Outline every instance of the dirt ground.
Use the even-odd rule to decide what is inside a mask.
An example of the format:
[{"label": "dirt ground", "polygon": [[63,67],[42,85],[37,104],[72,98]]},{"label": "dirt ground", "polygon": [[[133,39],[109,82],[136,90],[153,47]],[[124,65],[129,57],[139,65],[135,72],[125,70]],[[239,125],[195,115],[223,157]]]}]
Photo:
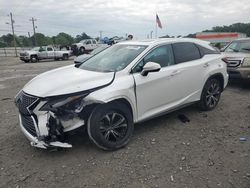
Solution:
[{"label": "dirt ground", "polygon": [[[134,188],[145,187],[212,188],[220,187],[231,188],[250,188],[250,88],[241,88],[238,83],[230,84],[222,94],[220,103],[215,110],[207,112],[200,112],[196,106],[191,106],[164,116],[136,125],[133,137],[130,142],[125,148],[112,152],[103,151],[97,148],[88,138],[86,133],[81,132],[69,138],[74,148],[55,152],[33,148],[21,132],[18,123],[17,110],[13,102],[13,98],[22,87],[32,78],[38,74],[57,67],[72,64],[73,60],[65,61],[32,63],[24,64],[16,58],[0,58],[0,183],[0,187],[13,187],[17,188],[40,187],[129,187]],[[181,113],[189,118],[191,122],[183,123],[177,118]],[[242,136],[247,141],[239,141]]]}]

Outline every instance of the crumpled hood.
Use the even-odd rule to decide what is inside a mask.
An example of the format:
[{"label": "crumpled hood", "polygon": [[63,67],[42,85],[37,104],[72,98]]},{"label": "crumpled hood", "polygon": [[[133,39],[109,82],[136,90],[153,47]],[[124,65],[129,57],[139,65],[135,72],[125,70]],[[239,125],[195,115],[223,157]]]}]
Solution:
[{"label": "crumpled hood", "polygon": [[56,69],[43,73],[39,75],[34,78],[24,86],[23,91],[29,94],[40,97],[44,97],[61,95],[73,93],[83,91],[101,86],[109,83],[112,81],[114,74],[113,72],[108,72],[108,73],[89,71],[81,69],[74,67],[74,65],[68,66]]}]

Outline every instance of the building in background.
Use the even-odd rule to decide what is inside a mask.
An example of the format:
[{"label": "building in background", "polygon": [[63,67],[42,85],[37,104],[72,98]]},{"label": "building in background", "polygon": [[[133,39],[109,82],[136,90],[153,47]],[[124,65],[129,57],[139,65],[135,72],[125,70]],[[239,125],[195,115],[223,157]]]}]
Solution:
[{"label": "building in background", "polygon": [[247,37],[245,33],[231,32],[198,32],[200,33],[196,33],[196,38],[203,40],[205,40],[210,42],[215,46],[219,48],[221,48],[228,44],[229,43],[233,40],[241,38],[245,38]]}]

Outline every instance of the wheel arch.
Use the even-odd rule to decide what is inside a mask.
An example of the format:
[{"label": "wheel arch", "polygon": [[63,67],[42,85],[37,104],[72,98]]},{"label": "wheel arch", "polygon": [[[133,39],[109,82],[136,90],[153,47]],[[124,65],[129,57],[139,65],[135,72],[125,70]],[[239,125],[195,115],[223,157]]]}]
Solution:
[{"label": "wheel arch", "polygon": [[224,84],[225,82],[224,77],[222,73],[216,73],[214,74],[209,76],[206,81],[205,83],[209,80],[214,78],[218,80],[219,80],[221,86],[222,92],[224,89]]},{"label": "wheel arch", "polygon": [[134,121],[134,111],[130,103],[127,99],[123,98],[119,98],[115,99],[111,101],[107,102],[110,103],[122,103],[126,105],[130,111],[133,119]]}]

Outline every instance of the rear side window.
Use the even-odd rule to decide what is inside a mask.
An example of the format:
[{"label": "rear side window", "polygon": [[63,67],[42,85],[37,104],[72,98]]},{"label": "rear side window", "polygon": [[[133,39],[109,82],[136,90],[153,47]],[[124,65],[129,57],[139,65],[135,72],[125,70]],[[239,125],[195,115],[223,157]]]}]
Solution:
[{"label": "rear side window", "polygon": [[196,44],[196,45],[199,49],[200,53],[202,57],[207,54],[219,54],[220,52],[215,49],[213,50],[207,48]]},{"label": "rear side window", "polygon": [[184,42],[180,42],[182,43],[177,43],[173,44],[173,48],[174,52],[175,60],[177,64],[198,59],[202,58],[201,57],[198,47],[192,43]]},{"label": "rear side window", "polygon": [[49,48],[48,46],[47,51],[53,51],[53,50],[50,46]]}]

